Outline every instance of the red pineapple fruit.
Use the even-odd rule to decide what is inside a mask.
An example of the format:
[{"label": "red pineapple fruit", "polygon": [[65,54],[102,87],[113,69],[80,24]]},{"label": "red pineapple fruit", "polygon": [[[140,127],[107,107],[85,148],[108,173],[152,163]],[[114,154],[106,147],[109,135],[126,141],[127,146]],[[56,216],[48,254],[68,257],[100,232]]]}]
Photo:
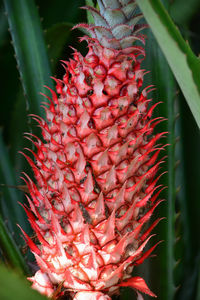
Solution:
[{"label": "red pineapple fruit", "polygon": [[156,143],[165,133],[152,135],[154,128],[162,118],[151,119],[155,105],[148,108],[150,101],[147,97],[149,87],[142,89],[144,72],[140,65],[145,53],[143,47],[135,45],[136,40],[144,43],[144,36],[139,33],[146,26],[137,24],[143,15],[135,13],[136,5],[135,0],[98,0],[100,11],[88,6],[96,24],[89,25],[83,24],[78,25],[89,31],[90,35],[81,39],[87,41],[89,50],[85,57],[75,50],[73,60],[64,63],[66,72],[62,80],[57,80],[57,94],[52,90],[52,98],[45,108],[47,121],[35,116],[42,130],[43,141],[34,136],[30,137],[37,149],[34,154],[35,162],[25,154],[35,174],[36,184],[26,175],[25,178],[31,197],[27,197],[30,207],[24,206],[31,225],[39,240],[36,244],[24,233],[27,242],[36,259],[39,269],[33,277],[28,279],[33,282],[32,287],[47,296],[56,298],[65,295],[77,300],[105,300],[118,293],[120,286],[130,286],[138,292],[143,292],[151,296],[155,296],[148,288],[144,280],[139,277],[131,277],[134,266],[142,263],[150,254],[156,245],[144,253],[144,248],[151,237],[150,233],[160,219],[156,220],[147,230],[146,225],[154,210],[161,201],[157,199],[160,192],[160,186],[155,185],[159,179],[156,175],[161,161],[156,161],[161,148]]}]

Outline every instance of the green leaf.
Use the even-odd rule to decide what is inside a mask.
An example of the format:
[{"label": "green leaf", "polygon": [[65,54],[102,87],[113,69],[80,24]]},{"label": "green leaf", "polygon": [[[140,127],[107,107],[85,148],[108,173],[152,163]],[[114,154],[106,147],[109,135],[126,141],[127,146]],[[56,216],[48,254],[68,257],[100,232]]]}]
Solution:
[{"label": "green leaf", "polygon": [[58,60],[61,56],[61,54],[63,50],[64,45],[65,45],[68,38],[70,34],[70,31],[74,25],[71,23],[64,22],[62,23],[58,23],[52,26],[46,30],[45,38],[48,45],[48,51],[51,62],[52,69],[55,70],[56,65],[58,62]]},{"label": "green leaf", "polygon": [[7,22],[4,12],[3,6],[0,5],[0,47],[2,47],[5,42],[5,38],[7,33]]},{"label": "green leaf", "polygon": [[55,0],[48,0],[48,9],[47,6],[47,2],[42,0],[35,0],[36,5],[39,7],[39,12],[42,17],[42,23],[43,27],[45,30],[49,28],[55,24],[60,23],[67,22],[71,23],[76,24],[79,22],[83,22],[83,18],[85,21],[85,12],[80,8],[85,5],[85,0],[68,1],[64,0],[60,0],[56,3]]},{"label": "green leaf", "polygon": [[184,40],[168,14],[164,7],[159,0],[137,0],[138,5],[143,13],[153,32],[163,52],[184,95],[195,119],[200,128],[200,61],[194,54],[187,43]]},{"label": "green leaf", "polygon": [[[148,38],[146,48],[146,57],[144,61],[144,69],[152,71],[146,76],[143,87],[154,84],[156,89],[150,96],[154,99],[154,102],[163,101],[157,108],[154,115],[155,117],[160,116],[167,118],[167,120],[159,125],[156,129],[159,132],[169,132],[165,139],[159,141],[163,144],[170,144],[162,155],[163,156],[167,155],[166,163],[162,167],[161,172],[168,171],[168,173],[162,176],[159,183],[169,187],[162,192],[161,198],[167,201],[159,206],[155,213],[155,218],[160,217],[166,217],[166,219],[161,222],[155,230],[158,234],[159,239],[164,241],[155,252],[156,252],[157,257],[151,260],[150,259],[149,273],[150,288],[157,294],[159,299],[166,300],[173,299],[175,292],[175,284],[173,276],[175,264],[174,250],[175,236],[174,228],[175,222],[175,193],[176,189],[175,186],[175,131],[174,127],[175,121],[175,111],[174,107],[175,91],[176,86],[174,78],[166,60],[158,46],[156,41],[150,32],[148,32]],[[158,278],[157,274],[163,274]],[[148,273],[145,268],[145,272]]]},{"label": "green leaf", "polygon": [[[34,127],[33,129],[31,128],[29,123],[28,122],[31,118],[27,118],[27,114],[26,107],[24,99],[22,87],[16,94],[16,99],[11,112],[11,117],[9,121],[9,141],[12,145],[9,149],[9,151],[11,162],[14,167],[14,171],[16,180],[16,184],[22,184],[22,181],[20,177],[22,171],[27,172],[28,172],[29,168],[29,166],[24,156],[19,153],[23,148],[28,147],[32,147],[31,143],[26,139],[24,137],[24,133],[32,131],[33,133]],[[18,201],[20,200],[19,198]]]},{"label": "green leaf", "polygon": [[197,290],[197,293],[196,300],[200,299],[200,267],[198,266],[199,267],[198,276]]},{"label": "green leaf", "polygon": [[[26,231],[27,226],[25,214],[22,208],[19,204],[18,202],[21,198],[20,196],[20,192],[19,192],[12,188],[5,186],[6,187],[1,187],[1,192],[2,196],[1,203],[2,216],[8,221],[8,225],[11,232],[15,232],[17,228],[16,223],[20,224]],[[1,184],[10,185],[14,185],[15,187],[16,183],[14,173],[9,157],[7,149],[4,144],[1,131],[0,132],[0,182]]]},{"label": "green leaf", "polygon": [[30,108],[31,113],[35,113],[40,115],[44,115],[44,111],[40,107],[42,99],[40,92],[46,93],[45,85],[52,87],[52,84],[50,80],[50,68],[43,37],[38,13],[33,0],[28,1],[24,0],[13,1],[11,0],[4,0],[7,15],[11,34],[15,51],[17,62],[24,91],[28,101],[27,104]]},{"label": "green leaf", "polygon": [[200,1],[198,0],[183,1],[184,0],[174,0],[170,8],[170,14],[175,21],[181,25],[187,24],[190,20],[194,14],[198,9],[200,6]]},{"label": "green leaf", "polygon": [[16,299],[25,300],[29,299],[30,300],[43,300],[48,299],[31,288],[27,280],[21,277],[17,274],[11,271],[4,266],[0,264],[0,283],[1,281],[0,288],[0,299],[3,300],[11,300]]},{"label": "green leaf", "polygon": [[179,153],[180,165],[177,169],[177,180],[180,187],[180,191],[177,197],[181,213],[182,229],[181,235],[183,246],[183,252],[181,257],[182,277],[182,283],[178,291],[177,300],[181,299],[182,300],[195,299],[196,283],[198,274],[197,265],[199,258],[200,240],[196,237],[199,236],[200,220],[199,216],[200,214],[200,203],[199,199],[200,189],[200,158],[199,154],[200,148],[200,132],[193,118],[189,109],[182,96],[179,102],[180,116],[178,121],[180,136],[179,146],[180,150]]},{"label": "green leaf", "polygon": [[[92,15],[87,9],[87,18],[88,24],[94,24],[94,20]],[[87,6],[95,7],[93,0],[85,0]]]},{"label": "green leaf", "polygon": [[0,247],[3,254],[6,259],[6,262],[13,267],[19,270],[21,270],[27,273],[28,271],[26,264],[20,252],[11,235],[8,231],[0,215]]}]

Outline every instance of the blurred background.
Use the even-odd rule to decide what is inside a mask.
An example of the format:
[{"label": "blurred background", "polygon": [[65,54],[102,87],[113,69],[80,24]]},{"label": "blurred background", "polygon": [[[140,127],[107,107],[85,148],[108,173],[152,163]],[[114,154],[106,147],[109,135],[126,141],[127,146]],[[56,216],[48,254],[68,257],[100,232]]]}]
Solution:
[{"label": "blurred background", "polygon": [[[64,70],[59,61],[70,59],[73,51],[70,46],[76,48],[84,55],[87,51],[86,44],[80,43],[78,38],[84,33],[77,30],[70,31],[74,25],[81,22],[87,22],[86,12],[78,8],[85,5],[85,0],[69,1],[65,0],[31,1],[26,3],[29,7],[33,21],[24,18],[28,14],[23,0],[0,0],[0,71],[1,92],[0,127],[0,259],[8,266],[14,266],[4,242],[3,229],[11,240],[11,244],[15,243],[19,251],[23,253],[28,269],[22,264],[27,273],[32,274],[34,267],[33,258],[26,248],[19,229],[16,224],[20,224],[25,231],[31,235],[31,230],[21,207],[18,202],[25,202],[23,181],[20,179],[22,170],[33,178],[30,168],[23,156],[17,153],[27,147],[32,147],[31,143],[23,137],[25,131],[40,135],[37,125],[28,114],[43,114],[40,104],[44,100],[40,92],[48,93],[42,85],[54,86],[50,76],[62,78]],[[162,101],[156,111],[156,115],[166,117],[166,121],[156,129],[170,132],[164,142],[171,145],[166,149],[167,158],[161,172],[168,172],[161,178],[160,183],[168,187],[162,194],[162,198],[167,199],[155,211],[156,216],[166,217],[154,231],[157,235],[152,242],[164,240],[154,252],[154,257],[148,259],[140,268],[136,268],[135,273],[144,277],[152,291],[156,293],[159,300],[200,300],[200,137],[199,130],[171,71],[150,29],[145,32],[147,36],[146,47],[146,58],[143,63],[143,69],[151,71],[145,78],[144,87],[153,84],[157,89],[150,94],[155,102]],[[196,55],[200,54],[200,0],[162,0],[164,5],[183,36],[188,42]],[[119,299],[135,299],[135,293],[128,289],[123,289]],[[40,52],[40,57],[36,55]]]}]

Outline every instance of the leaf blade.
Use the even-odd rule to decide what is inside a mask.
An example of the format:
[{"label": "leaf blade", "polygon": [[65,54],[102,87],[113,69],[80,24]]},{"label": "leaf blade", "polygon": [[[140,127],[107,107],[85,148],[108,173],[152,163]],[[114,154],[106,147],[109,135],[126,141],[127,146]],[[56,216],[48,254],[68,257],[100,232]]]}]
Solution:
[{"label": "leaf blade", "polygon": [[[175,262],[174,252],[175,234],[174,230],[175,208],[175,189],[176,191],[175,182],[175,127],[175,101],[176,84],[175,79],[161,50],[158,45],[152,33],[148,31],[148,37],[146,45],[146,57],[143,63],[144,70],[151,71],[144,79],[144,86],[155,85],[155,90],[150,94],[154,102],[163,101],[154,111],[154,117],[163,117],[167,120],[163,122],[154,130],[157,132],[168,132],[165,138],[160,141],[163,145],[167,144],[169,145],[162,154],[163,156],[167,155],[166,161],[161,170],[162,173],[167,172],[160,178],[159,183],[169,188],[162,191],[161,198],[166,199],[166,202],[161,205],[156,213],[158,217],[165,217],[166,220],[161,221],[155,231],[157,232],[160,239],[164,241],[156,251],[157,256],[156,258],[146,262],[146,266],[144,267],[145,279],[148,279],[149,283],[150,288],[157,294],[158,298],[164,300],[173,299],[175,292],[174,272]],[[161,274],[158,279],[157,274]],[[149,278],[146,277],[146,272],[149,277]]]},{"label": "leaf blade", "polygon": [[28,269],[24,260],[12,237],[8,231],[3,221],[1,215],[0,217],[0,247],[3,253],[7,259],[9,264],[13,267],[19,270],[21,270],[27,273],[28,271]]},{"label": "leaf blade", "polygon": [[6,10],[12,38],[19,70],[25,95],[26,95],[31,112],[41,115],[45,115],[40,105],[42,97],[41,98],[40,92],[46,93],[44,86],[45,84],[51,87],[53,86],[49,78],[51,73],[49,63],[45,46],[38,13],[35,5],[32,0],[28,1],[22,0],[16,1],[8,0],[4,0]]},{"label": "leaf blade", "polygon": [[30,300],[43,300],[48,299],[34,290],[30,288],[30,287],[26,280],[21,277],[15,273],[11,271],[4,266],[0,264],[0,283],[1,281],[0,290],[0,299],[5,300],[11,300],[16,299],[25,300],[29,299]]},{"label": "leaf blade", "polygon": [[193,53],[189,46],[184,40],[168,14],[159,0],[137,0],[138,5],[143,13],[153,32],[166,58],[186,99],[196,121],[200,128],[200,61]]},{"label": "leaf blade", "polygon": [[[14,171],[9,157],[8,152],[3,140],[2,133],[0,130],[0,183],[6,184],[5,185],[5,186],[2,194],[4,199],[3,200],[1,198],[2,213],[1,211],[2,216],[8,220],[9,229],[13,232],[17,231],[16,230],[16,223],[20,224],[23,228],[27,228],[26,217],[25,219],[25,214],[20,206],[17,202],[17,201],[21,200],[19,197],[20,194],[14,189],[12,189],[6,186],[7,185],[16,185],[16,179],[15,181]],[[2,201],[5,199],[6,199],[6,201]]]}]

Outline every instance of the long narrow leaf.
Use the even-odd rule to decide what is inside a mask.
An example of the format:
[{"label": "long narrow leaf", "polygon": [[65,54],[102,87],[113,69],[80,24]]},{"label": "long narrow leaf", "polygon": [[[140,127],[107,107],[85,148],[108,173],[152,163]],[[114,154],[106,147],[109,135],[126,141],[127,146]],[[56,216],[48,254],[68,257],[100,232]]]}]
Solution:
[{"label": "long narrow leaf", "polygon": [[185,42],[180,33],[174,24],[164,7],[159,0],[137,0],[137,2],[144,15],[152,30],[162,50],[165,55],[170,66],[185,97],[196,121],[200,128],[200,61],[194,54],[187,43]]},{"label": "long narrow leaf", "polygon": [[[200,270],[198,273],[198,277],[197,290],[196,300],[200,299]],[[199,266],[198,265],[198,267],[199,267]]]},{"label": "long narrow leaf", "polygon": [[[24,211],[23,210],[18,203],[20,199],[19,194],[20,196],[20,192],[18,192],[14,189],[6,186],[1,186],[1,195],[3,199],[1,199],[1,206],[3,218],[5,218],[8,222],[9,229],[13,232],[15,232],[17,227],[16,228],[16,223],[20,224],[26,230],[27,223],[24,221],[26,220]],[[2,134],[0,131],[0,184],[11,185],[16,185],[15,177],[14,175],[14,171],[10,161],[7,149],[3,141]]]},{"label": "long narrow leaf", "polygon": [[0,248],[5,257],[7,262],[13,267],[23,271],[26,272],[28,271],[26,264],[20,252],[11,235],[8,231],[0,215]]},{"label": "long narrow leaf", "polygon": [[200,132],[194,121],[186,103],[180,98],[180,118],[179,122],[180,132],[180,140],[179,144],[181,156],[178,158],[181,159],[180,165],[178,168],[177,178],[180,186],[180,192],[178,196],[178,200],[181,212],[182,230],[181,236],[184,247],[183,254],[181,258],[182,276],[182,283],[178,292],[177,300],[181,299],[182,300],[195,299],[196,285],[198,273],[198,265],[199,257],[200,241],[197,237],[199,236],[200,221],[199,217],[200,213],[200,203],[199,199],[200,189],[200,159],[199,155],[200,151]]},{"label": "long narrow leaf", "polygon": [[[88,24],[93,24],[94,22],[94,21],[93,17],[89,11],[88,9],[87,14],[87,18]],[[89,6],[94,7],[94,3],[93,0],[85,0],[87,6]]]},{"label": "long narrow leaf", "polygon": [[[163,122],[157,130],[162,131],[169,132],[165,140],[162,140],[162,143],[171,144],[166,149],[166,153],[168,158],[165,165],[161,171],[169,171],[161,178],[160,183],[169,188],[162,192],[162,197],[167,200],[159,209],[156,213],[161,217],[166,217],[166,221],[163,221],[158,225],[157,233],[159,228],[159,238],[164,241],[157,251],[157,258],[151,261],[150,279],[152,282],[151,287],[154,292],[158,294],[158,298],[164,300],[172,300],[175,292],[175,284],[173,276],[174,268],[175,264],[174,251],[175,235],[174,230],[175,208],[175,142],[174,122],[175,122],[174,100],[175,96],[175,80],[164,57],[152,35],[149,32],[148,36],[146,60],[145,58],[144,65],[145,69],[151,70],[151,73],[146,76],[145,87],[151,84],[155,85],[156,89],[152,96],[153,96],[154,101],[162,101],[163,103],[159,105],[156,113],[160,116],[166,117],[167,121]],[[158,278],[157,274],[163,274]]]},{"label": "long narrow leaf", "polygon": [[28,1],[24,0],[12,1],[14,0],[4,0],[7,15],[15,53],[25,95],[27,98],[31,113],[35,113],[43,115],[44,111],[40,108],[42,98],[39,92],[46,92],[44,85],[52,86],[52,84],[49,78],[51,73],[41,28],[39,16],[33,0]]},{"label": "long narrow leaf", "polygon": [[0,265],[0,299],[3,300],[11,300],[16,299],[25,300],[29,299],[30,300],[43,300],[48,299],[37,292],[30,288],[30,287],[26,280],[20,277],[6,268],[4,266]]},{"label": "long narrow leaf", "polygon": [[184,0],[177,0],[173,1],[171,6],[170,13],[174,20],[178,23],[182,25],[188,23],[194,14],[200,6],[200,1],[198,0],[182,1]]}]

